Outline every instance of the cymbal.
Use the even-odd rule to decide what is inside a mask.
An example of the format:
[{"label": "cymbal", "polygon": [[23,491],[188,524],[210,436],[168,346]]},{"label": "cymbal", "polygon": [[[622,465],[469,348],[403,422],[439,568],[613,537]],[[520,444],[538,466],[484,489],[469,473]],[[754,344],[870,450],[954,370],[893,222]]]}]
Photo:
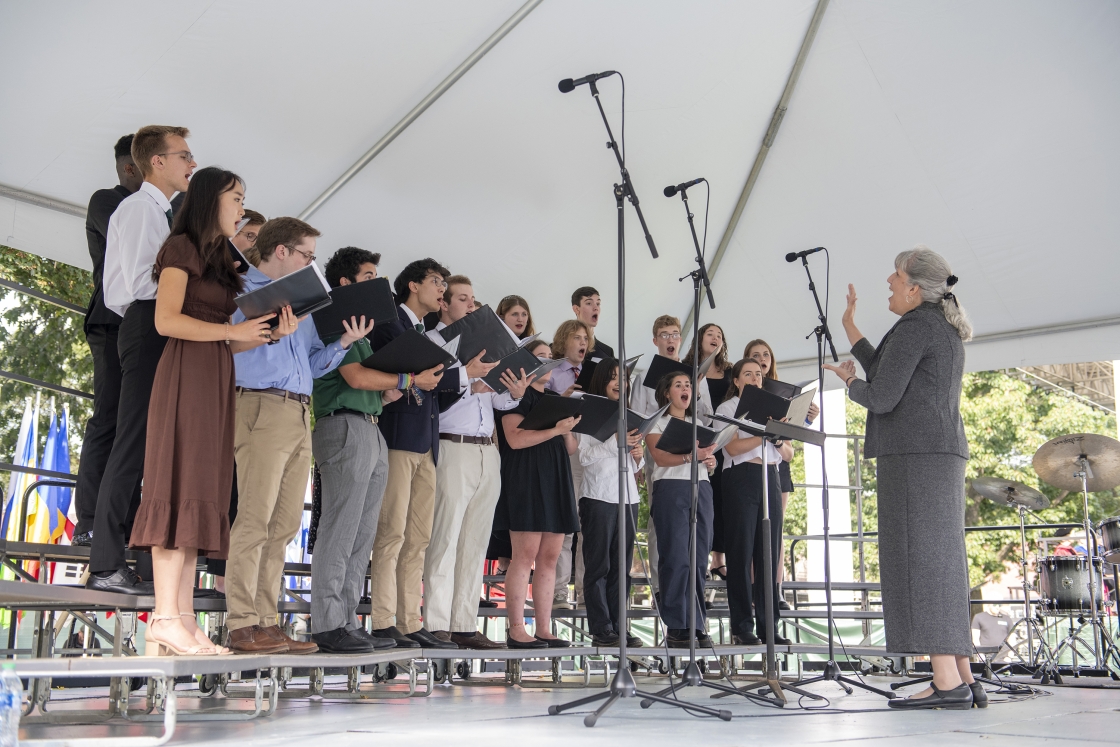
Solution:
[{"label": "cymbal", "polygon": [[994,477],[979,477],[972,480],[972,488],[981,496],[999,504],[1015,507],[1022,506],[1031,510],[1037,510],[1049,507],[1050,503],[1049,499],[1042,493],[1021,483]]},{"label": "cymbal", "polygon": [[1033,458],[1033,466],[1040,478],[1048,484],[1061,489],[1072,491],[1082,491],[1082,479],[1074,475],[1080,470],[1079,456],[1084,455],[1088,464],[1087,487],[1089,491],[1109,490],[1120,484],[1120,441],[1100,434],[1080,433],[1055,438],[1040,446]]}]

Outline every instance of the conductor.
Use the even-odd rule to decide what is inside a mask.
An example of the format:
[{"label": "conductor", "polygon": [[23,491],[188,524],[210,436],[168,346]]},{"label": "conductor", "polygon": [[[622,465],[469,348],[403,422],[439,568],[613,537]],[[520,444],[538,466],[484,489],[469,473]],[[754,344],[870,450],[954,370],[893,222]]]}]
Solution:
[{"label": "conductor", "polygon": [[843,324],[854,356],[866,373],[866,381],[856,377],[854,361],[825,366],[843,379],[851,400],[867,407],[866,457],[877,459],[880,570],[887,650],[894,653],[930,655],[933,675],[931,687],[909,698],[889,700],[890,707],[905,709],[963,709],[988,705],[982,686],[974,681],[968,664],[972,647],[969,613],[969,582],[965,544],[965,466],[969,453],[959,406],[964,366],[964,342],[972,338],[972,327],[951,289],[957,281],[943,257],[921,245],[897,255],[889,280],[889,309],[901,317],[875,348],[855,327],[856,291],[850,284]]}]

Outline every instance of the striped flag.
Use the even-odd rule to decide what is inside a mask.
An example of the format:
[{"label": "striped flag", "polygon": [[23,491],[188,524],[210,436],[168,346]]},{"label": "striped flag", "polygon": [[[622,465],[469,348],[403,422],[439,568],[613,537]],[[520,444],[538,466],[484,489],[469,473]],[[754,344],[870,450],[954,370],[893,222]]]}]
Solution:
[{"label": "striped flag", "polygon": [[[0,526],[0,535],[10,541],[18,540],[20,528],[25,520],[22,514],[22,497],[29,484],[37,480],[37,476],[20,472],[12,472],[4,507],[3,520]],[[37,467],[38,400],[34,407],[29,397],[24,412],[12,464],[34,468]]]}]

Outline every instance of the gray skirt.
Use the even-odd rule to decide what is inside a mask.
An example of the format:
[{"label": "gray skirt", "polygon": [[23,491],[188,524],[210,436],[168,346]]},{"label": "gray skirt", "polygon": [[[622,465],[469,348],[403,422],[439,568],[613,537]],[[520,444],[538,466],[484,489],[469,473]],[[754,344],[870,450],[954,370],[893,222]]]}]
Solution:
[{"label": "gray skirt", "polygon": [[877,461],[879,554],[887,653],[899,654],[935,654],[970,655],[973,651],[970,628],[969,601],[970,588],[964,535],[965,513],[965,458],[949,454],[880,455]]}]

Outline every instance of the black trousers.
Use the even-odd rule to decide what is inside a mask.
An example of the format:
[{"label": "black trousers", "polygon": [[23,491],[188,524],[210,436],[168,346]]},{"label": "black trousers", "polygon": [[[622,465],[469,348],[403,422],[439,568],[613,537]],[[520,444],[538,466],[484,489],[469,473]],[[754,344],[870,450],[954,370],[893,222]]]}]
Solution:
[{"label": "black trousers", "polygon": [[[651,517],[655,525],[659,555],[658,559],[660,614],[666,628],[680,630],[689,629],[689,561],[691,494],[690,480],[664,479],[654,482],[651,498]],[[696,624],[698,629],[706,631],[704,599],[704,576],[711,545],[713,517],[711,484],[702,479],[698,485],[696,564],[696,596],[692,603],[696,609]]]},{"label": "black trousers", "polygon": [[167,339],[156,331],[154,323],[155,301],[136,301],[127,310],[118,333],[118,347],[122,374],[115,437],[98,495],[89,566],[91,572],[115,571],[125,566],[125,551],[128,537],[140,500],[140,488],[143,475],[149,400],[156,370]]},{"label": "black trousers", "polygon": [[94,410],[86,424],[78,471],[75,509],[78,521],[74,531],[75,535],[92,531],[94,523],[99,490],[115,437],[119,399],[121,388],[121,368],[118,350],[118,325],[90,324],[86,326],[86,339],[91,351],[94,367]]},{"label": "black trousers", "polygon": [[[584,497],[580,499],[579,508],[584,566],[583,590],[587,611],[588,626],[593,635],[606,635],[612,632],[620,633],[618,566],[618,504]],[[631,504],[627,506],[628,516],[625,529],[626,547],[626,594],[628,599],[631,583],[630,571],[632,560],[638,509],[637,504]]]},{"label": "black trousers", "polygon": [[[762,530],[762,464],[743,463],[724,470],[722,477],[724,530],[726,539],[727,584],[731,631],[740,636],[755,632],[756,618],[752,611],[752,602],[757,613],[757,635],[765,640],[764,621],[764,565],[765,559]],[[781,544],[783,517],[778,470],[772,463],[768,468],[768,480],[772,567],[776,569],[781,560]],[[779,618],[777,585],[774,573],[768,578],[773,588],[773,613],[776,624]],[[751,580],[752,563],[757,572],[755,584]]]}]

